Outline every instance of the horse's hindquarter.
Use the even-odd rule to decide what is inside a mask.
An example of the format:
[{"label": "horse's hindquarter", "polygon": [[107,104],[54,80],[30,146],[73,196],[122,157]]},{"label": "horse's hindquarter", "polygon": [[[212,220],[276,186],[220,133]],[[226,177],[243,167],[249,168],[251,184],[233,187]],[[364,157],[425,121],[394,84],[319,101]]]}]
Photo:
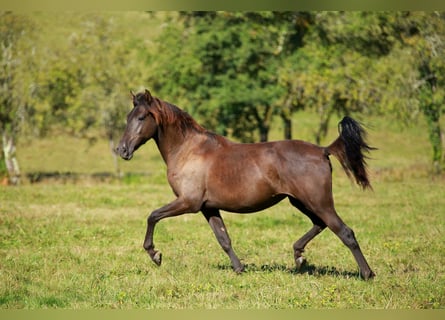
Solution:
[{"label": "horse's hindquarter", "polygon": [[275,142],[252,144],[231,144],[219,149],[214,152],[213,157],[207,167],[208,171],[206,175],[206,206],[236,212],[254,212],[268,207],[280,201],[288,195],[298,197],[301,180],[324,179],[326,171],[319,167],[315,171],[310,169],[316,166],[320,167],[320,162],[325,169],[330,170],[328,161],[320,147],[301,141],[279,141]]}]

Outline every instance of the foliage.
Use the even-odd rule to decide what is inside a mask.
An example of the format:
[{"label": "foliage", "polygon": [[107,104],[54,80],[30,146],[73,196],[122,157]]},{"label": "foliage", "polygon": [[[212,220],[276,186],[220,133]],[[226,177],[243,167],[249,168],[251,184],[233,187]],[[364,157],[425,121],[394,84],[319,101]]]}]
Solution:
[{"label": "foliage", "polygon": [[305,45],[288,58],[281,70],[281,83],[289,88],[295,98],[294,105],[316,109],[320,116],[320,126],[314,136],[317,144],[325,134],[328,123],[333,113],[340,115],[352,113],[359,114],[396,114],[405,122],[414,120],[419,113],[423,113],[430,124],[430,141],[433,147],[433,159],[437,173],[445,164],[441,139],[440,117],[444,109],[443,89],[445,22],[443,13],[407,12],[321,12],[314,15],[314,22],[305,39]]},{"label": "foliage", "polygon": [[[142,69],[137,53],[141,46],[135,38],[125,36],[126,29],[121,28],[123,17],[110,14],[80,14],[62,13],[61,17],[57,17],[55,25],[67,20],[71,22],[67,28],[63,28],[51,38],[47,38],[48,27],[41,23],[39,27],[44,31],[36,41],[35,45],[39,53],[38,58],[39,69],[34,71],[34,84],[36,97],[28,113],[31,126],[34,134],[43,135],[50,133],[55,129],[65,131],[75,136],[89,138],[92,143],[100,136],[109,140],[112,154],[115,158],[114,144],[123,130],[125,123],[125,115],[128,109],[124,106],[129,105],[129,90],[142,84]],[[117,174],[120,170],[116,165]]]},{"label": "foliage", "polygon": [[131,61],[133,50],[137,50],[134,39],[124,37],[115,16],[109,15],[85,14],[76,17],[76,25],[78,30],[74,28],[69,34],[63,34],[67,38],[63,43],[46,54],[48,61],[44,62],[47,67],[46,72],[40,79],[40,96],[50,114],[47,120],[65,126],[77,135],[87,134],[90,128],[102,128],[102,133],[106,138],[113,139],[123,130],[122,126],[126,111],[124,105],[128,104],[129,86],[133,81],[131,77],[140,80],[140,72],[136,64]]},{"label": "foliage", "polygon": [[445,87],[445,63],[444,59],[445,55],[445,13],[435,13],[428,15],[415,15],[413,18],[418,34],[414,34],[409,41],[412,50],[417,59],[416,65],[419,75],[417,86],[420,107],[427,120],[430,140],[433,148],[433,153],[432,157],[434,169],[437,173],[445,168],[445,161],[444,146],[442,142],[442,131],[440,125],[440,117],[445,111],[445,97],[443,88]]},{"label": "foliage", "polygon": [[307,16],[301,13],[279,12],[207,12],[189,13],[179,15],[180,26],[174,19],[158,39],[159,49],[154,55],[156,59],[153,75],[150,79],[161,94],[167,96],[183,96],[188,103],[183,106],[201,118],[207,127],[222,134],[230,134],[244,141],[255,141],[254,131],[259,130],[259,140],[266,141],[272,117],[276,112],[276,104],[285,91],[278,84],[277,70],[283,55],[288,54],[297,44],[294,40],[304,32],[304,28],[297,28]]},{"label": "foliage", "polygon": [[30,80],[29,71],[33,69],[32,61],[34,54],[33,48],[28,41],[32,36],[33,22],[29,19],[18,14],[0,12],[0,144],[1,148],[0,157],[0,178],[8,174],[10,183],[16,184],[20,181],[20,171],[18,163],[15,156],[15,146],[17,137],[22,127],[26,124],[28,107],[32,102],[32,89],[29,89]]}]

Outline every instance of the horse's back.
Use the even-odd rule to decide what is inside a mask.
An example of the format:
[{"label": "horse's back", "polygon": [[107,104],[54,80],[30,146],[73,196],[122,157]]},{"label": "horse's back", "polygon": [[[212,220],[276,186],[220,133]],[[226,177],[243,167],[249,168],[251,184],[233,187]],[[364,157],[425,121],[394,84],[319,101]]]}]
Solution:
[{"label": "horse's back", "polygon": [[282,192],[294,196],[301,190],[307,190],[317,188],[321,185],[331,184],[331,170],[330,161],[326,153],[324,148],[305,141],[297,140],[286,140],[284,141],[271,142],[268,148],[274,150],[265,153],[266,155],[262,159],[266,165],[265,170],[272,168],[278,178],[274,180],[276,188]]}]

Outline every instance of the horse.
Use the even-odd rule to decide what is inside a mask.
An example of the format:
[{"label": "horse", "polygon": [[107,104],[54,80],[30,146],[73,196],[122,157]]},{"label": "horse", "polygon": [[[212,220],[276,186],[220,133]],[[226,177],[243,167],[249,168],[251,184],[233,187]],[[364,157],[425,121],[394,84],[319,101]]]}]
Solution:
[{"label": "horse", "polygon": [[334,205],[332,190],[332,166],[330,160],[330,154],[337,158],[348,176],[364,189],[372,189],[367,172],[366,153],[373,149],[366,142],[366,132],[361,124],[352,118],[345,116],[339,123],[339,136],[327,147],[318,146],[301,140],[289,140],[255,143],[237,143],[207,130],[196,122],[189,114],[172,104],[155,97],[147,89],[136,94],[130,91],[134,108],[128,113],[126,126],[116,151],[124,160],[131,160],[135,151],[150,139],[154,140],[163,159],[167,166],[167,179],[177,199],[154,211],[148,216],[146,233],[143,247],[156,265],[160,266],[162,261],[162,253],[155,249],[153,238],[155,226],[160,220],[188,213],[202,213],[213,231],[219,244],[231,260],[233,270],[237,273],[244,272],[244,267],[232,247],[231,240],[219,210],[236,213],[252,213],[268,208],[287,198],[292,206],[298,209],[311,220],[313,227],[293,244],[294,259],[297,271],[307,262],[302,254],[307,244],[327,227],[339,237],[346,247],[350,249],[358,265],[361,277],[366,280],[375,276],[362,252],[352,229],[347,226],[337,214]]}]

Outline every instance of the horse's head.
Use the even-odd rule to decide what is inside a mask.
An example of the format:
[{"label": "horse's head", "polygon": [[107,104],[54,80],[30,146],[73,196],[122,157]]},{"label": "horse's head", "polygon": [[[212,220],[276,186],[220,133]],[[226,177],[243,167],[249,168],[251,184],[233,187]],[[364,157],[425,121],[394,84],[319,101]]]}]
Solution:
[{"label": "horse's head", "polygon": [[145,89],[145,92],[136,94],[131,93],[132,95],[134,107],[127,116],[127,124],[124,133],[116,150],[121,157],[126,160],[130,160],[132,158],[133,154],[138,148],[149,140],[156,132],[158,127],[153,114],[150,110],[150,107],[154,100],[149,91]]}]

